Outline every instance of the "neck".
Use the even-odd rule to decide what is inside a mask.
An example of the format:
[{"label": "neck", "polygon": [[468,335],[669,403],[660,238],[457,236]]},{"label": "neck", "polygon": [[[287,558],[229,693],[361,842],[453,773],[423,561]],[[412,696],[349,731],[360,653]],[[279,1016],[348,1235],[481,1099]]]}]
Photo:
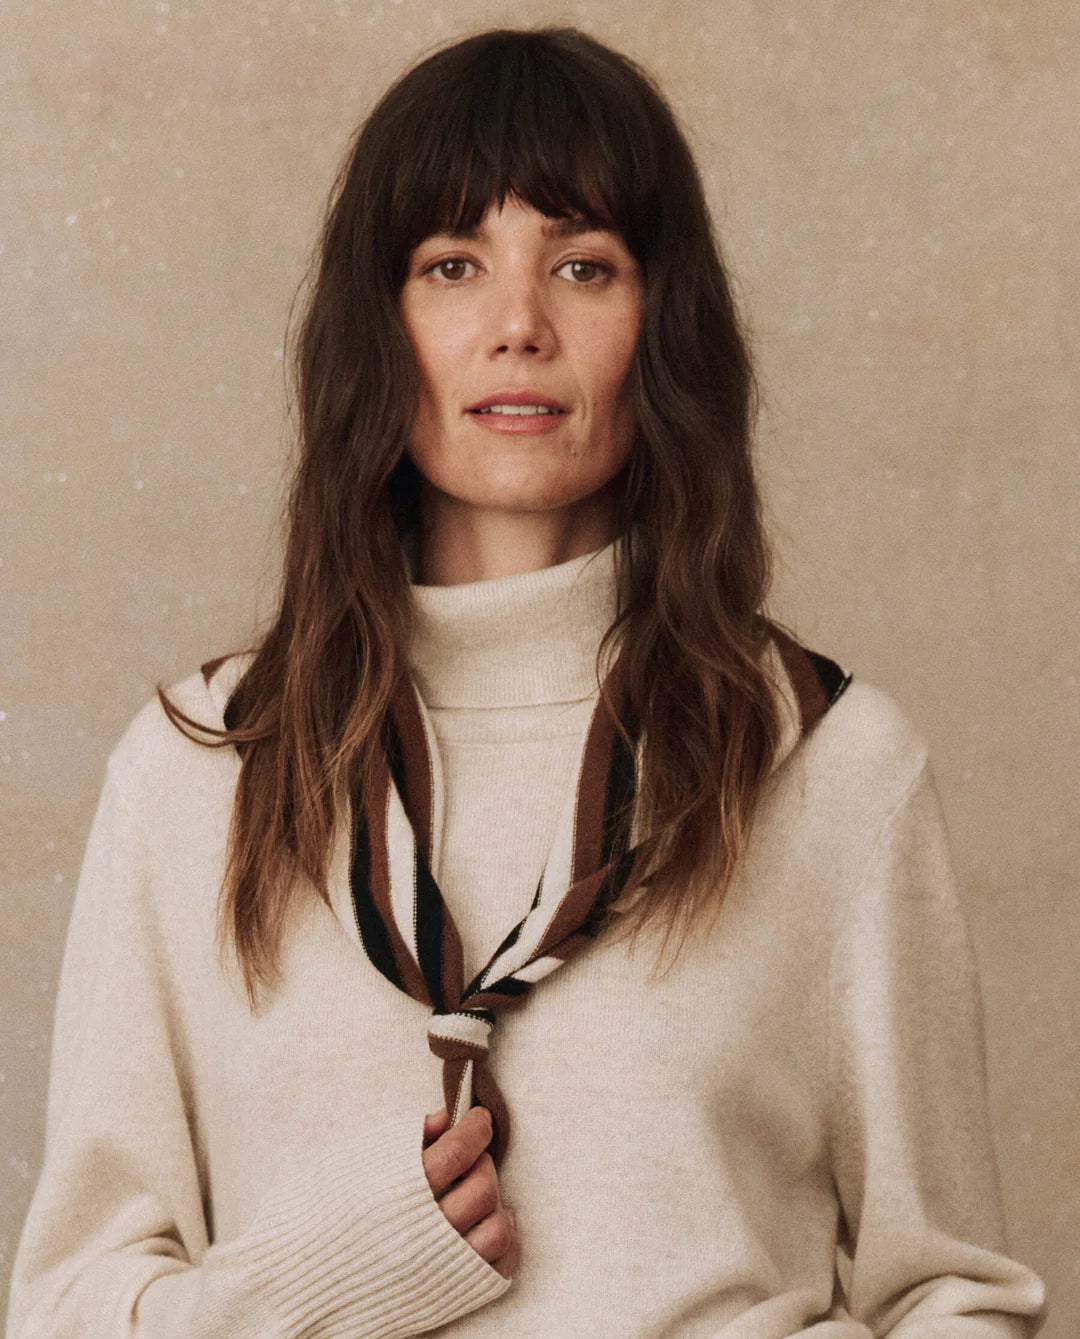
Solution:
[{"label": "neck", "polygon": [[457,585],[523,574],[554,566],[604,547],[615,538],[617,528],[614,490],[605,489],[567,507],[538,511],[519,511],[483,508],[463,503],[435,489],[424,481],[421,492],[421,522],[419,572],[421,584],[433,586]]}]

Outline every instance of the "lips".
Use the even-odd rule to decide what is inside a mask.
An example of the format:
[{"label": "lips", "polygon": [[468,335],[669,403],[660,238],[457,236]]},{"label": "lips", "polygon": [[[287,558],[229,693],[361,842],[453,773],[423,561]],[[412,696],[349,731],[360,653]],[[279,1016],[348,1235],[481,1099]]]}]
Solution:
[{"label": "lips", "polygon": [[527,388],[523,390],[507,390],[494,393],[468,407],[466,411],[471,414],[497,414],[502,413],[515,417],[540,415],[546,417],[569,413],[568,407],[562,403],[533,389]]}]

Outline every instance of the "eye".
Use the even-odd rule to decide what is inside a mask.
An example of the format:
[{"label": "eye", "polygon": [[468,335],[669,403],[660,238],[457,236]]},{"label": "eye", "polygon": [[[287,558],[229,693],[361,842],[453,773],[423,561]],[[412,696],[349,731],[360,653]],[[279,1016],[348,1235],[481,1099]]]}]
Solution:
[{"label": "eye", "polygon": [[448,257],[437,261],[425,268],[424,273],[436,275],[438,277],[451,282],[456,282],[469,277],[469,272],[475,270],[473,263],[462,257]]},{"label": "eye", "polygon": [[598,261],[584,260],[569,260],[559,267],[556,273],[561,274],[580,285],[593,284],[611,276],[613,271],[610,265]]}]

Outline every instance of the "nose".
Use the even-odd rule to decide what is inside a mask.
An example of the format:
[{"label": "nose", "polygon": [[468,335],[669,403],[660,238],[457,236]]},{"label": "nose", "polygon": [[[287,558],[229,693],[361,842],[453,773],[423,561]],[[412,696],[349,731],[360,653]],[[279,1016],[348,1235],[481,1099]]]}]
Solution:
[{"label": "nose", "polygon": [[557,342],[554,324],[541,286],[532,275],[517,275],[502,284],[494,285],[491,294],[490,329],[490,350],[493,355],[524,354],[534,357],[548,357],[553,353]]}]

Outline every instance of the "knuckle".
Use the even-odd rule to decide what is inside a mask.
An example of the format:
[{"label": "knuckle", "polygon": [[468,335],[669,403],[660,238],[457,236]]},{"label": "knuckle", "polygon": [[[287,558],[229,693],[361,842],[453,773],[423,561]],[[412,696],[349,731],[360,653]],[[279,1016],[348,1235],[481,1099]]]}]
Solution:
[{"label": "knuckle", "polygon": [[458,1138],[449,1141],[444,1153],[443,1170],[448,1181],[455,1181],[465,1174],[472,1164],[468,1148]]},{"label": "knuckle", "polygon": [[503,1255],[510,1249],[514,1241],[514,1234],[508,1217],[504,1212],[491,1217],[492,1244],[496,1257]]},{"label": "knuckle", "polygon": [[503,1252],[497,1243],[492,1221],[490,1218],[470,1230],[465,1236],[466,1241],[479,1255],[490,1263],[499,1257]]}]

